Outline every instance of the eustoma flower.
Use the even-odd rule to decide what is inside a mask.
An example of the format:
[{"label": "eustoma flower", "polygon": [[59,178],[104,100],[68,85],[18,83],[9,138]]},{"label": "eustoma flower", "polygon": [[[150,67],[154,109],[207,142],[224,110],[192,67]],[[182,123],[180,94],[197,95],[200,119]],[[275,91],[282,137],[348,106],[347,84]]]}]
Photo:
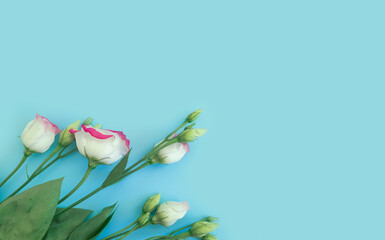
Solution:
[{"label": "eustoma flower", "polygon": [[78,149],[80,153],[88,159],[91,165],[104,164],[111,164],[117,161],[121,158],[128,153],[130,141],[126,137],[122,132],[103,129],[98,129],[90,126],[82,125],[80,130],[70,130],[70,132],[75,134],[76,144]]},{"label": "eustoma flower", "polygon": [[48,150],[53,143],[57,134],[62,131],[54,124],[50,122],[47,118],[43,117],[38,114],[37,113],[35,119],[28,123],[23,132],[21,136],[22,141],[26,149],[30,152],[42,153]]},{"label": "eustoma flower", "polygon": [[[118,239],[123,239],[133,232],[140,229],[153,224],[158,224],[162,225],[166,227],[173,225],[176,221],[184,217],[188,210],[189,210],[189,206],[187,202],[179,202],[169,201],[159,205],[160,198],[160,194],[157,194],[147,199],[147,200],[143,206],[141,215],[132,223],[126,227],[102,239],[102,240],[106,240],[117,239],[118,237],[122,237]],[[156,210],[156,211],[152,218],[150,218],[151,213]],[[155,239],[154,237],[149,239]]]},{"label": "eustoma flower", "polygon": [[[153,163],[168,164],[174,163],[180,161],[187,152],[189,152],[189,147],[188,143],[183,143],[177,142],[165,147],[158,152],[158,154],[153,157],[152,160]],[[177,137],[177,136],[176,132],[172,137],[173,138]]]},{"label": "eustoma flower", "polygon": [[122,132],[103,129],[99,129],[91,126],[82,125],[80,130],[71,129],[69,132],[75,135],[76,144],[79,152],[88,159],[89,162],[87,170],[83,177],[77,185],[65,196],[59,200],[59,204],[65,200],[69,197],[83,184],[90,174],[91,172],[97,165],[102,164],[106,165],[111,164],[117,161],[127,154],[129,150],[129,146],[130,142]]},{"label": "eustoma flower", "polygon": [[36,113],[36,118],[29,122],[25,128],[21,136],[22,141],[25,147],[23,158],[21,160],[14,170],[0,183],[0,187],[6,183],[17,171],[23,164],[29,156],[33,153],[43,153],[47,151],[51,146],[55,140],[55,136],[60,132],[61,132],[59,128],[54,124],[50,122],[47,118],[43,117]]},{"label": "eustoma flower", "polygon": [[155,215],[153,216],[151,220],[153,224],[158,224],[162,225],[166,227],[173,225],[176,221],[184,217],[187,212],[189,209],[189,204],[186,202],[179,202],[169,201],[160,205],[156,211]]},{"label": "eustoma flower", "polygon": [[[188,151],[188,147],[187,143],[195,140],[207,132],[205,129],[196,129],[192,127],[196,126],[194,122],[202,111],[199,109],[186,117],[182,124],[181,124],[158,144],[140,159],[122,172],[119,177],[109,178],[110,175],[102,185],[69,206],[59,211],[55,214],[57,215],[61,214],[71,209],[94,195],[105,188],[114,184],[126,177],[150,165],[158,163],[162,163],[166,164],[179,161]],[[85,146],[82,147],[77,135],[79,131],[72,131],[75,135],[75,136],[79,150],[85,156],[92,160],[91,162],[98,162],[93,160],[91,155]],[[178,133],[184,126],[184,129],[176,137],[174,133]],[[177,144],[163,151],[162,150],[176,143]],[[108,135],[110,134],[101,132],[103,134]],[[99,141],[104,141],[104,136],[101,140]],[[119,164],[114,169],[117,167],[121,167]],[[100,159],[100,157],[96,157],[96,159]],[[98,129],[94,130],[98,132]],[[105,146],[101,146],[102,149]]]}]

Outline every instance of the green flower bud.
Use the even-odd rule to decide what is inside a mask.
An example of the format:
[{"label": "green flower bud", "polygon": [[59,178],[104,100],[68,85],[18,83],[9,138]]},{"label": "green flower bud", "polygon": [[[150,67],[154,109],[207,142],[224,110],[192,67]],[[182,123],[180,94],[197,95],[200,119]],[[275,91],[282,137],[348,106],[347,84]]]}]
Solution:
[{"label": "green flower bud", "polygon": [[145,212],[144,214],[143,212],[137,220],[137,224],[140,226],[142,226],[146,224],[149,219],[150,215],[150,212]]},{"label": "green flower bud", "polygon": [[184,142],[191,142],[195,140],[199,137],[206,133],[208,131],[205,129],[186,129],[188,130],[184,130],[178,137],[178,141],[183,143]]},{"label": "green flower bud", "polygon": [[219,218],[214,217],[210,216],[205,218],[204,217],[203,221],[212,222],[214,222],[218,220]]},{"label": "green flower bud", "polygon": [[84,121],[83,121],[82,125],[91,125],[92,123],[93,119],[94,118],[90,117],[88,118]]},{"label": "green flower bud", "polygon": [[219,225],[218,223],[214,223],[202,221],[200,221],[193,224],[189,231],[193,237],[200,238],[214,231]]},{"label": "green flower bud", "polygon": [[74,142],[75,140],[74,134],[70,133],[69,131],[72,129],[78,130],[78,129],[80,125],[80,120],[77,121],[69,125],[66,129],[61,132],[59,139],[59,145],[63,147],[67,146]]},{"label": "green flower bud", "polygon": [[160,201],[161,194],[157,194],[153,196],[149,198],[148,198],[144,205],[143,204],[142,212],[146,213],[150,213],[154,211],[158,205]]},{"label": "green flower bud", "polygon": [[194,123],[190,125],[185,127],[184,130],[191,129],[197,124]]},{"label": "green flower bud", "polygon": [[218,240],[218,238],[211,234],[206,234],[208,235],[203,236],[202,240]]},{"label": "green flower bud", "polygon": [[94,125],[93,128],[100,129],[102,125],[101,122],[100,124]]},{"label": "green flower bud", "polygon": [[194,121],[195,121],[202,111],[202,109],[199,109],[195,111],[187,116],[186,121],[189,123],[193,122]]}]

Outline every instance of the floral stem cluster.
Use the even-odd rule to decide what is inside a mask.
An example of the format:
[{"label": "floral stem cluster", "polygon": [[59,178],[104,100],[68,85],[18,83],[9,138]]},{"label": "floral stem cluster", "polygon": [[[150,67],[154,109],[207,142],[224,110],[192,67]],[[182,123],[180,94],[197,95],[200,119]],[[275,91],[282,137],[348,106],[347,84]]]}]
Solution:
[{"label": "floral stem cluster", "polygon": [[[57,126],[38,114],[25,128],[21,136],[25,149],[22,159],[13,171],[0,183],[0,188],[14,175],[32,154],[40,154],[45,152],[54,144],[55,136],[60,133],[58,143],[54,149],[33,172],[24,183],[8,196],[3,202],[8,203],[15,201],[16,197],[26,192],[17,194],[34,179],[56,162],[78,151],[82,155],[88,160],[88,168],[78,183],[63,197],[59,200],[60,190],[57,196],[53,195],[51,197],[56,206],[64,202],[80,189],[98,165],[110,165],[118,162],[101,185],[81,198],[66,207],[59,207],[53,212],[51,217],[61,219],[71,216],[72,211],[80,211],[74,207],[106,188],[115,184],[134,173],[154,164],[170,164],[180,161],[190,150],[189,143],[206,133],[206,129],[197,129],[194,122],[202,111],[200,109],[188,115],[182,123],[141,158],[127,167],[128,159],[131,151],[130,142],[121,131],[102,129],[100,124],[92,126],[92,118],[88,118],[81,125],[79,120],[71,124],[62,131]],[[142,207],[142,212],[138,218],[126,227],[108,236],[103,240],[114,239],[124,239],[133,232],[154,224],[158,224],[167,227],[171,226],[178,220],[184,217],[189,209],[187,202],[178,202],[170,201],[160,204],[160,193],[149,198]],[[218,223],[213,223],[213,218],[207,218],[177,230],[166,236],[153,237],[149,239],[184,239],[188,237],[194,237],[199,239],[212,240],[217,239],[210,233],[218,227]],[[94,218],[105,219],[103,223],[107,225],[113,214],[114,205],[106,208]],[[82,226],[81,224],[71,235],[76,235],[76,239],[82,239],[79,232]],[[95,228],[98,232],[91,236],[93,240],[102,229],[102,225]],[[7,206],[0,202],[0,216],[2,207]],[[77,144],[73,149],[69,148],[73,144]],[[0,233],[0,239],[6,239]],[[84,239],[89,239],[91,235],[87,235]],[[8,206],[16,206],[19,204],[11,204]],[[83,223],[88,224],[92,219]],[[90,229],[89,225],[83,228]],[[27,198],[32,201],[32,197]]]}]

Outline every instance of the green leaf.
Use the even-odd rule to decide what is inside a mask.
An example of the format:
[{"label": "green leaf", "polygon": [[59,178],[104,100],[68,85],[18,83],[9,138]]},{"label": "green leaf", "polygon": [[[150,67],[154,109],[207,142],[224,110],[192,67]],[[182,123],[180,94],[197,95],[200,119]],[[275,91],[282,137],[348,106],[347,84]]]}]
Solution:
[{"label": "green leaf", "polygon": [[54,216],[56,208],[60,195],[60,191],[63,178],[50,181],[31,188],[2,202],[0,206],[0,240],[41,240],[47,231]]},{"label": "green leaf", "polygon": [[70,236],[69,240],[87,240],[96,239],[96,238],[103,230],[108,224],[113,216],[114,212],[112,212],[115,206],[115,203],[114,205],[104,208],[99,214],[94,217],[83,223],[74,230]]},{"label": "green leaf", "polygon": [[[65,212],[54,217],[48,230],[48,231],[42,240],[66,240],[74,230],[77,227],[93,212],[91,210],[76,208],[72,208]],[[57,208],[56,212],[57,212],[63,208]]]},{"label": "green leaf", "polygon": [[96,239],[101,232],[105,229],[113,216],[115,212],[115,210],[106,220],[104,223],[101,227],[98,234],[91,238],[90,240],[96,240]]},{"label": "green leaf", "polygon": [[111,185],[121,176],[125,169],[127,165],[129,155],[131,151],[131,149],[122,159],[112,170],[102,185],[103,188]]}]

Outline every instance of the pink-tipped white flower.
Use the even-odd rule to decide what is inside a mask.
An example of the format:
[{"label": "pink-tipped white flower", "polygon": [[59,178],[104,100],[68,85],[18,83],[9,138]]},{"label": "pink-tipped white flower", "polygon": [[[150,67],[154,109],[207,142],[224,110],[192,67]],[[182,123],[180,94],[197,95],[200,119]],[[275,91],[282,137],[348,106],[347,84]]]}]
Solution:
[{"label": "pink-tipped white flower", "polygon": [[186,202],[179,202],[169,201],[164,203],[159,206],[151,220],[152,224],[158,224],[162,225],[166,227],[173,225],[176,221],[184,217],[189,209],[189,204]]},{"label": "pink-tipped white flower", "polygon": [[71,129],[70,132],[75,134],[76,143],[79,151],[83,156],[87,157],[90,162],[98,164],[111,164],[117,161],[129,152],[129,144],[130,142],[122,132],[115,131],[103,129],[98,129],[91,126],[82,125],[81,130],[77,130]]},{"label": "pink-tipped white flower", "polygon": [[31,152],[42,153],[46,151],[50,148],[54,141],[57,134],[62,131],[54,124],[50,122],[47,118],[43,117],[36,113],[36,118],[29,122],[25,128],[21,136],[22,141],[27,150]]},{"label": "pink-tipped white flower", "polygon": [[[180,161],[187,152],[189,152],[189,147],[188,143],[182,143],[176,142],[160,150],[157,155],[153,158],[153,162],[158,163],[165,164],[169,164],[174,163]],[[171,138],[175,138],[178,134],[174,134]]]}]

